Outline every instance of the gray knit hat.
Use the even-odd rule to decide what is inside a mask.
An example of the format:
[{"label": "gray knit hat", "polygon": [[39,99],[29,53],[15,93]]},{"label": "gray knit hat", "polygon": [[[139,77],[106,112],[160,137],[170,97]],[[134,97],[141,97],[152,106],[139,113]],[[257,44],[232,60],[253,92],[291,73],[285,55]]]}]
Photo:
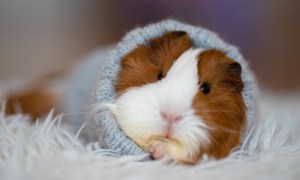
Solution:
[{"label": "gray knit hat", "polygon": [[[96,96],[97,103],[110,103],[114,102],[115,94],[115,90],[114,86],[120,66],[120,62],[121,58],[141,44],[147,44],[150,39],[161,36],[163,34],[168,31],[186,31],[196,47],[208,49],[214,48],[219,49],[227,53],[228,56],[240,63],[243,69],[242,73],[242,77],[245,87],[243,91],[243,95],[247,109],[247,123],[248,130],[252,123],[254,114],[254,97],[256,89],[255,80],[253,75],[249,69],[247,63],[238,51],[236,47],[226,43],[222,40],[214,33],[205,29],[178,22],[173,20],[166,20],[161,22],[149,25],[145,27],[135,29],[128,33],[115,48],[111,52],[105,65],[103,75],[98,85]],[[107,109],[100,109],[95,116],[95,120],[101,127],[101,131],[100,141],[105,143],[107,148],[117,151],[121,155],[134,155],[141,154],[142,150],[130,139],[125,134],[119,127],[116,121]]]},{"label": "gray knit hat", "polygon": [[[141,44],[147,44],[150,39],[158,37],[169,31],[183,31],[187,32],[195,47],[200,48],[209,49],[213,48],[221,50],[227,53],[228,56],[241,64],[243,70],[242,73],[242,78],[244,85],[243,95],[247,109],[247,128],[244,135],[248,132],[252,124],[254,116],[254,98],[257,90],[255,79],[251,71],[250,71],[247,63],[239,52],[237,48],[225,42],[219,38],[217,34],[208,30],[179,22],[174,20],[166,20],[146,26],[142,28],[137,28],[129,32],[116,47],[111,50],[107,57],[103,58],[107,61],[104,65],[102,74],[100,79],[97,83],[96,92],[96,104],[107,103],[114,103],[116,91],[114,86],[118,72],[120,68],[120,62],[121,58]],[[97,124],[98,140],[103,148],[112,150],[119,155],[138,155],[146,153],[130,139],[126,135],[120,128],[113,116],[107,108],[104,107],[97,110],[94,117]],[[98,63],[104,60],[99,58]]]}]

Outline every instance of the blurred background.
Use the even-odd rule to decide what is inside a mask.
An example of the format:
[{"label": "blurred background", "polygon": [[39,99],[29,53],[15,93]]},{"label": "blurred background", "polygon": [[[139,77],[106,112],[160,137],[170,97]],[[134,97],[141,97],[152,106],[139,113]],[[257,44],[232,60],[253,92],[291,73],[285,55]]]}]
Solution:
[{"label": "blurred background", "polygon": [[13,81],[25,81],[29,79],[37,79],[42,76],[54,72],[61,71],[71,66],[74,61],[78,61],[99,47],[118,42],[124,34],[133,28],[168,18],[172,18],[207,28],[216,32],[229,43],[238,46],[254,71],[262,87],[277,92],[295,92],[300,91],[300,0],[294,0],[183,0],[49,0],[0,0],[0,83],[5,83]]}]

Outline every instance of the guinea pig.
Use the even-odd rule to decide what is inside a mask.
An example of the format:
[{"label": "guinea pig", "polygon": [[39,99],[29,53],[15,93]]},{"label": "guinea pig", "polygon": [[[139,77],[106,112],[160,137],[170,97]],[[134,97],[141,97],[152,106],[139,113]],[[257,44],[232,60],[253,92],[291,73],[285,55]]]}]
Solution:
[{"label": "guinea pig", "polygon": [[199,161],[205,154],[211,158],[218,159],[228,156],[233,148],[239,145],[241,137],[246,125],[246,108],[242,94],[244,85],[241,76],[242,69],[239,63],[228,57],[225,52],[215,49],[207,49],[195,48],[187,33],[183,31],[170,31],[159,37],[151,39],[148,44],[140,45],[121,59],[121,65],[115,86],[117,93],[115,102],[109,106],[122,130],[136,143],[144,150],[149,152],[155,160],[164,157],[168,157],[177,162],[193,164]]}]

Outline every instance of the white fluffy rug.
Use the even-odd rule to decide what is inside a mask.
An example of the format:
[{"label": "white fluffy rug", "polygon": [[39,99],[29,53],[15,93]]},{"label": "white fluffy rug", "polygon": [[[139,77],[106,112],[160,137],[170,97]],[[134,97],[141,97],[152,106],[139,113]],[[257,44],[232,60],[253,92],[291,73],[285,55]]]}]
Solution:
[{"label": "white fluffy rug", "polygon": [[45,121],[40,121],[34,125],[30,124],[27,117],[22,115],[12,116],[6,116],[0,112],[0,180],[21,179],[36,180],[45,179],[70,179],[74,180],[79,179],[89,180],[108,179],[221,179],[294,179],[300,179],[300,143],[299,139],[300,131],[300,96],[268,96],[264,95],[259,98],[259,113],[257,125],[253,130],[246,143],[229,157],[220,161],[206,160],[194,166],[165,165],[163,161],[143,162],[138,162],[138,157],[127,157],[117,158],[106,156],[107,152],[99,150],[92,150],[97,144],[84,147],[77,138],[60,125],[61,118],[58,117],[54,118],[50,114]]}]

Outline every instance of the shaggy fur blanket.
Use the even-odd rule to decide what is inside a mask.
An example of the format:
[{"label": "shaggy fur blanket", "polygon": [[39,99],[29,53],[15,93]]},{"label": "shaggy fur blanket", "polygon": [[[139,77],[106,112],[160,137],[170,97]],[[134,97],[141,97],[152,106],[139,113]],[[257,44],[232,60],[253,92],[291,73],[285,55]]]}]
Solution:
[{"label": "shaggy fur blanket", "polygon": [[291,96],[272,96],[268,94],[260,96],[258,105],[260,112],[256,119],[258,119],[254,127],[244,143],[229,156],[228,158],[216,161],[211,159],[205,159],[194,166],[185,166],[173,164],[168,164],[163,160],[159,161],[143,162],[138,161],[144,157],[131,157],[127,156],[118,158],[109,156],[110,152],[97,148],[97,144],[83,145],[76,134],[72,134],[61,122],[64,120],[64,116],[53,117],[51,112],[44,120],[40,120],[35,124],[29,123],[29,118],[24,115],[7,116],[0,112],[0,180],[21,179],[65,179],[87,179],[91,180],[95,179],[231,179],[300,179],[300,143],[299,139],[300,131],[300,110],[299,95]]}]

